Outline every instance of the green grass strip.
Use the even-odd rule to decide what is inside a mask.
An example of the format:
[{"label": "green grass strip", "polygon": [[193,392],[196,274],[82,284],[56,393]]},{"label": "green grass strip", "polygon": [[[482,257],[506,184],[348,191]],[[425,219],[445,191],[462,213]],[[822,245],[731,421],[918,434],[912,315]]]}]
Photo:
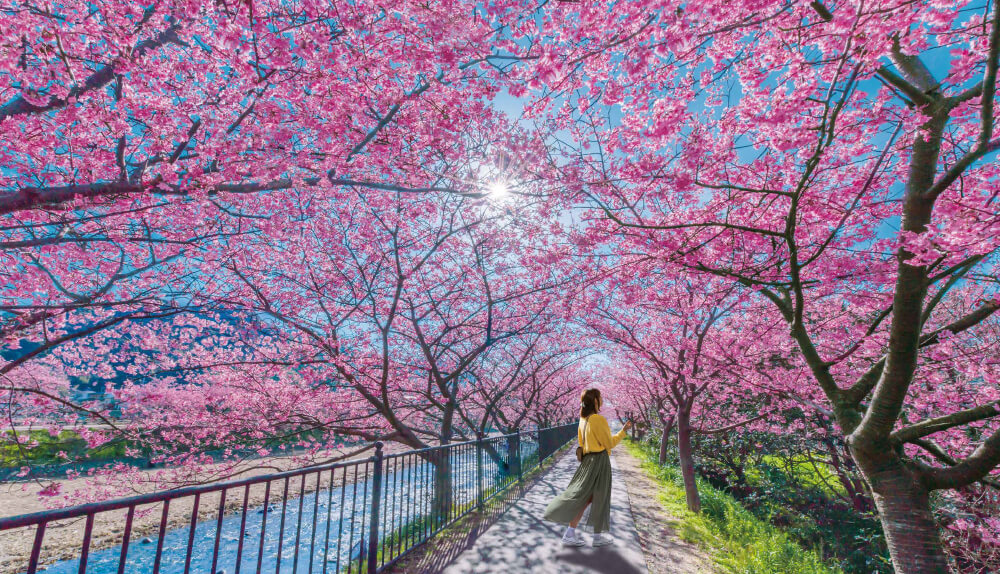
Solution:
[{"label": "green grass strip", "polygon": [[641,468],[661,486],[660,500],[675,520],[672,525],[683,540],[696,544],[710,553],[722,572],[742,574],[842,574],[842,570],[825,563],[817,553],[803,548],[788,535],[773,525],[755,517],[732,497],[699,479],[698,487],[702,503],[702,514],[696,514],[689,511],[686,506],[682,475],[679,468],[669,465],[660,466],[657,462],[657,453],[650,447],[644,447],[630,441],[627,445],[628,451],[642,461]]}]

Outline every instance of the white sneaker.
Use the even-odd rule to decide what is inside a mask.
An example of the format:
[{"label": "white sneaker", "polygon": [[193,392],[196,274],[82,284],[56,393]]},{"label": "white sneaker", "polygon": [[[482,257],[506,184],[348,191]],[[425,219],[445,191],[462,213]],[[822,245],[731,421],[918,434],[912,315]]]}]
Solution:
[{"label": "white sneaker", "polygon": [[577,547],[585,545],[585,541],[574,531],[571,533],[568,529],[564,534],[562,538],[562,544],[566,546],[577,546]]},{"label": "white sneaker", "polygon": [[615,543],[615,539],[609,534],[605,533],[599,533],[594,536],[592,543],[592,547],[598,547],[602,546],[611,545]]}]

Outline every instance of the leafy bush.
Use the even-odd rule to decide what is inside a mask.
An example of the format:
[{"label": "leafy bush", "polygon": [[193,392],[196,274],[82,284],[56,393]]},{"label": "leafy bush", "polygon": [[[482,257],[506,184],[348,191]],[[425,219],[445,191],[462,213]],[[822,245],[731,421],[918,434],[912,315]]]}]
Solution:
[{"label": "leafy bush", "polygon": [[857,509],[833,469],[821,462],[824,456],[809,450],[815,446],[795,438],[758,432],[733,433],[722,439],[707,437],[698,444],[698,473],[714,487],[729,493],[757,518],[777,526],[802,545],[815,551],[828,562],[835,562],[848,574],[883,574],[892,572],[882,530],[871,500],[865,497]]},{"label": "leafy bush", "polygon": [[13,431],[7,431],[0,436],[0,468],[18,467],[31,464],[41,465],[58,464],[85,458],[92,461],[112,460],[125,455],[125,444],[121,441],[113,441],[92,449],[88,448],[85,440],[73,431],[61,431],[56,437],[43,430],[33,430],[29,432],[20,431],[15,434]]}]

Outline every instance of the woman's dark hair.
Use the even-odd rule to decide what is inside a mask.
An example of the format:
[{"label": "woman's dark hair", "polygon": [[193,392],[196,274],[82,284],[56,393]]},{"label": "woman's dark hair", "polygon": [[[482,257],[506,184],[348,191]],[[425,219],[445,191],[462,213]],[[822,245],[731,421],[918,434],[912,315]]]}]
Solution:
[{"label": "woman's dark hair", "polygon": [[600,389],[592,388],[584,391],[581,396],[581,405],[580,414],[581,418],[585,418],[590,415],[598,412],[598,407],[601,397]]}]

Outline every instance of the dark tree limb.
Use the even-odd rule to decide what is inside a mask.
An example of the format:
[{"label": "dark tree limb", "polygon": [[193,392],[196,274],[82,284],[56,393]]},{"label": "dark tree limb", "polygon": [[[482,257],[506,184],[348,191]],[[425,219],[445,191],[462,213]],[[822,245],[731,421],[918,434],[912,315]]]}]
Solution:
[{"label": "dark tree limb", "polygon": [[890,434],[890,439],[898,443],[908,443],[931,434],[969,423],[994,417],[1000,416],[1000,400],[943,416],[925,420],[915,424],[900,429]]},{"label": "dark tree limb", "polygon": [[[95,72],[80,84],[71,89],[64,98],[51,98],[47,103],[40,105],[31,104],[22,96],[18,96],[0,108],[0,123],[15,116],[40,113],[63,107],[83,94],[97,90],[111,82],[116,77],[116,70],[123,62],[115,61]],[[152,38],[137,43],[129,53],[130,60],[138,60],[148,52],[170,43],[181,43],[176,34],[180,26],[175,22]],[[155,4],[146,10],[148,14],[155,8]]]},{"label": "dark tree limb", "polygon": [[990,473],[1000,464],[1000,428],[991,434],[969,457],[948,468],[933,468],[927,467],[921,468],[922,479],[929,489],[951,489],[963,487],[989,477]]}]

